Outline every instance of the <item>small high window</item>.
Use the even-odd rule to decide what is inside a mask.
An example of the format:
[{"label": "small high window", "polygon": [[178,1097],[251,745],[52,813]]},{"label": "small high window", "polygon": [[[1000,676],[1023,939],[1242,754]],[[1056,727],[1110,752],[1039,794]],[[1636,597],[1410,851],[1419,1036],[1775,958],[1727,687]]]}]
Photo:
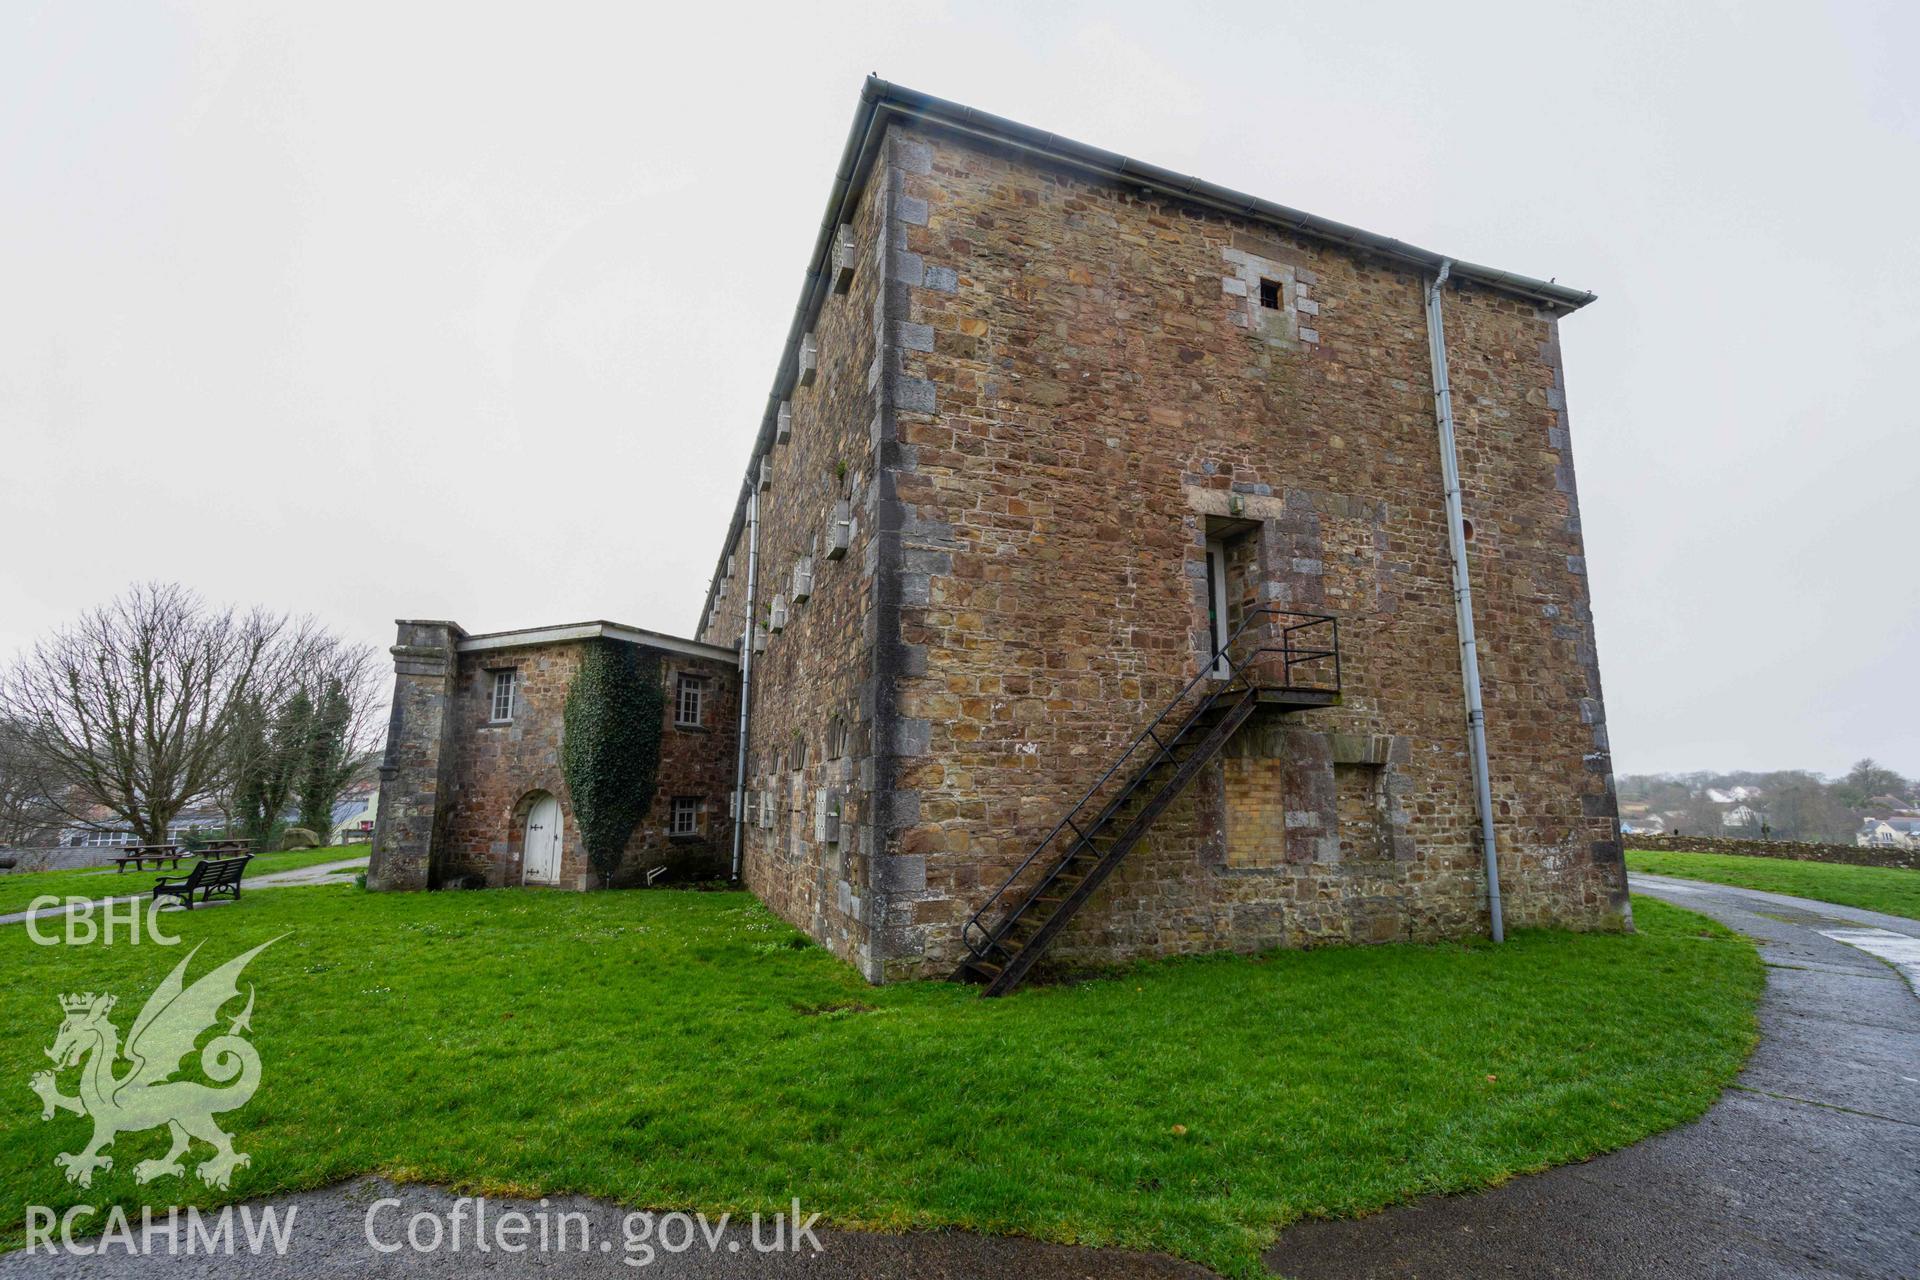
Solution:
[{"label": "small high window", "polygon": [[517,670],[509,669],[493,672],[490,720],[496,723],[510,722],[515,713],[517,686]]},{"label": "small high window", "polygon": [[1261,307],[1278,310],[1281,305],[1281,285],[1278,281],[1262,278],[1259,283],[1259,298]]},{"label": "small high window", "polygon": [[700,727],[703,722],[703,713],[705,680],[701,677],[682,673],[678,676],[675,701],[674,724],[681,727]]},{"label": "small high window", "polygon": [[700,813],[702,802],[698,796],[676,796],[672,798],[669,834],[675,836],[692,836],[698,834]]}]

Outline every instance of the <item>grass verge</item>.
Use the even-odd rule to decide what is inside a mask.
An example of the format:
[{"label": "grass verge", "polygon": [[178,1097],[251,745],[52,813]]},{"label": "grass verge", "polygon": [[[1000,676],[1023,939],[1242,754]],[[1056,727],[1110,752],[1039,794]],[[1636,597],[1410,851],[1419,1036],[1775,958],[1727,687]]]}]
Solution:
[{"label": "grass verge", "polygon": [[205,943],[188,978],[276,936],[247,972],[263,1080],[252,1102],[222,1120],[252,1161],[223,1193],[179,1177],[135,1185],[134,1162],[164,1152],[164,1130],[122,1135],[90,1190],[68,1184],[52,1159],[85,1144],[88,1122],[63,1111],[46,1123],[24,1086],[60,1024],[59,992],[112,991],[122,1033],[185,947],[32,947],[19,928],[1,930],[1,1072],[15,1103],[0,1109],[0,1231],[17,1243],[24,1206],[214,1204],[377,1173],[494,1194],[590,1193],[637,1206],[751,1213],[802,1204],[836,1225],[885,1229],[959,1227],[1067,1242],[1165,1250],[1233,1275],[1260,1275],[1259,1255],[1282,1225],[1301,1216],[1358,1214],[1416,1195],[1473,1188],[1626,1144],[1701,1113],[1735,1075],[1753,1043],[1762,967],[1749,943],[1699,916],[1648,899],[1636,902],[1637,935],[1517,931],[1509,943],[1324,949],[1155,963],[1083,985],[1029,989],[997,1002],[939,981],[873,988],[743,893],[270,893],[168,920],[189,944]]},{"label": "grass verge", "polygon": [[[191,870],[192,862],[184,859],[177,868],[117,871],[111,866],[0,874],[0,915],[28,910],[34,898],[46,895],[70,898],[99,899],[149,893],[160,875],[183,876]],[[259,854],[247,865],[247,878],[323,863],[366,856],[369,845],[352,845]]]},{"label": "grass verge", "polygon": [[1626,856],[1629,870],[1672,876],[1784,894],[1920,920],[1920,871],[1735,855],[1682,852],[1628,850]]}]

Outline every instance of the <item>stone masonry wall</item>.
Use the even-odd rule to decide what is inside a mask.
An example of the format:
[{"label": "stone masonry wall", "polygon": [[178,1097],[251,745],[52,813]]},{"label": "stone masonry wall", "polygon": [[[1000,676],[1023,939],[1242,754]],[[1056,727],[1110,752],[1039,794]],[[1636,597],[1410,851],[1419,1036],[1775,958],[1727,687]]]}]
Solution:
[{"label": "stone masonry wall", "polygon": [[1786,841],[1761,841],[1724,838],[1640,834],[1623,837],[1631,849],[1654,851],[1681,851],[1763,857],[1864,866],[1920,870],[1920,849],[1912,849]]},{"label": "stone masonry wall", "polygon": [[[888,261],[891,404],[892,444],[878,456],[881,493],[897,501],[900,564],[895,768],[883,972],[940,974],[958,959],[958,926],[1207,657],[1204,547],[1209,533],[1240,531],[1252,595],[1273,607],[1340,616],[1346,696],[1340,707],[1259,718],[1173,809],[1061,940],[1059,963],[1280,943],[1459,936],[1486,927],[1420,280],[1397,267],[1063,171],[937,129],[893,126],[885,188],[901,208]],[[1450,287],[1445,296],[1508,923],[1598,927],[1622,921],[1626,903],[1553,315],[1498,294]],[[1277,779],[1284,845],[1250,858],[1230,827],[1229,767],[1243,807]]]},{"label": "stone masonry wall", "polygon": [[419,890],[438,887],[441,877],[440,856],[456,745],[452,737],[450,713],[456,666],[455,646],[465,633],[451,622],[402,620],[392,652],[395,665],[395,689],[383,759],[379,768],[380,792],[368,872],[368,887],[378,890]]},{"label": "stone masonry wall", "polygon": [[[870,871],[878,837],[871,800],[882,741],[876,733],[874,604],[877,574],[875,452],[882,372],[878,366],[885,184],[876,180],[851,220],[858,258],[847,290],[827,294],[812,324],[818,363],[811,381],[788,386],[789,435],[766,451],[769,483],[758,490],[760,516],[756,624],[768,628],[764,651],[754,656],[749,727],[747,824],[743,871],[746,884],[769,906],[869,976],[879,976],[870,931],[875,909]],[[746,625],[748,549],[744,532],[732,550],[733,571],[700,633],[706,643],[736,645]],[[831,534],[837,508],[853,521],[845,554],[832,559]],[[803,601],[795,598],[795,566],[811,564],[811,594]],[[838,835],[826,833],[822,811],[839,805]],[[776,606],[786,615],[781,631],[770,629]]]},{"label": "stone masonry wall", "polygon": [[[570,641],[461,654],[452,714],[459,747],[445,837],[445,878],[473,874],[493,886],[522,884],[522,849],[527,812],[540,792],[559,798],[566,825],[558,887],[576,889],[599,887],[588,862],[561,765],[564,701],[588,641]],[[657,658],[667,694],[654,803],[632,835],[614,879],[615,886],[643,883],[647,869],[667,864],[676,877],[709,878],[726,874],[732,829],[728,817],[737,727],[736,671],[730,663],[650,650]],[[674,725],[673,692],[680,672],[703,676],[708,686],[700,728]],[[703,806],[698,837],[671,836],[668,829],[672,796],[701,796]],[[489,722],[493,672],[512,668],[518,675],[512,722]]]}]

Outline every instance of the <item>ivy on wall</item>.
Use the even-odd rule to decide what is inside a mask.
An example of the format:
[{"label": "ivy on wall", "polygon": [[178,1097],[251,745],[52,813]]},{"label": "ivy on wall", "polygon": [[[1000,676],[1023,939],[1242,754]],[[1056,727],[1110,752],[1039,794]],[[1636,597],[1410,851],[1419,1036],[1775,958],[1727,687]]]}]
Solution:
[{"label": "ivy on wall", "polygon": [[564,735],[561,764],[570,793],[574,815],[591,866],[609,885],[630,835],[652,805],[658,769],[665,695],[658,656],[621,641],[600,638],[588,642],[580,666],[569,687],[563,713]]}]

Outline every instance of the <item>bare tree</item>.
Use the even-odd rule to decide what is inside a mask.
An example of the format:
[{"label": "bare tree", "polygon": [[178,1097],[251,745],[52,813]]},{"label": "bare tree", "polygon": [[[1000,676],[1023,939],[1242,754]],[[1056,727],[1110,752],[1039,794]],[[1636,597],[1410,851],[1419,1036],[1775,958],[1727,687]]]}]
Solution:
[{"label": "bare tree", "polygon": [[1881,766],[1874,758],[1868,757],[1855,762],[1846,776],[1833,785],[1836,795],[1848,806],[1863,810],[1879,799],[1900,799],[1910,786],[1906,779],[1896,772]]},{"label": "bare tree", "polygon": [[345,756],[355,763],[342,786],[364,772],[384,742],[391,671],[383,654],[373,644],[347,642],[330,635],[316,635],[307,645],[300,680],[318,707],[332,689],[344,704],[337,712],[337,735]]},{"label": "bare tree", "polygon": [[48,791],[49,783],[19,729],[9,721],[0,721],[0,847],[52,845],[57,842],[63,816]]},{"label": "bare tree", "polygon": [[1677,808],[1674,833],[1714,837],[1725,834],[1722,819],[1726,806],[1711,800],[1704,787],[1690,794]]},{"label": "bare tree", "polygon": [[1813,842],[1848,842],[1858,824],[1846,807],[1819,775],[1806,771],[1781,771],[1769,775],[1767,793],[1771,824],[1776,837],[1790,841]]},{"label": "bare tree", "polygon": [[178,810],[215,792],[230,762],[229,743],[240,707],[251,697],[273,702],[301,663],[309,632],[265,611],[213,610],[180,585],[147,584],[135,588],[36,645],[0,678],[0,713],[15,725],[42,775],[44,790],[69,817],[89,821],[96,806],[127,822],[141,841],[163,841]]}]

